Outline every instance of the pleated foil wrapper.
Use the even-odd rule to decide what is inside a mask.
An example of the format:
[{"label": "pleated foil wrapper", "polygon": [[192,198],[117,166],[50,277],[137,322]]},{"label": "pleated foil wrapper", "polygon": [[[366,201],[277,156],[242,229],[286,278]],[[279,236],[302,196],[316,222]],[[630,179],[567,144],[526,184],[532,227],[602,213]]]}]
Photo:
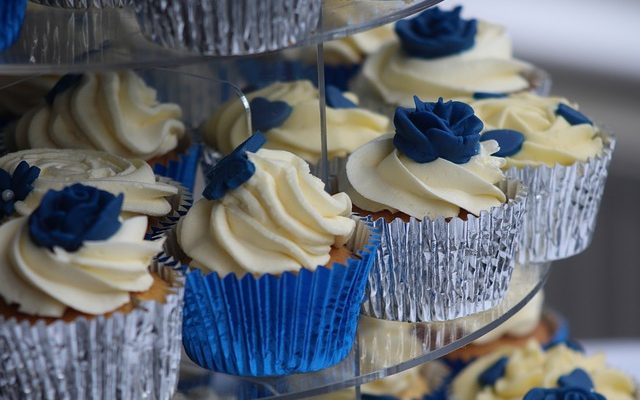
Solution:
[{"label": "pleated foil wrapper", "polygon": [[149,268],[160,275],[173,289],[173,293],[167,295],[164,303],[152,301],[141,302],[135,309],[128,313],[117,312],[108,317],[102,316],[91,319],[79,318],[71,322],[57,321],[47,325],[43,320],[33,324],[27,321],[17,322],[15,318],[7,319],[0,315],[0,398],[9,400],[44,399],[108,399],[131,400],[149,399],[170,400],[176,388],[181,353],[182,308],[184,289],[184,277],[179,273],[155,263]]},{"label": "pleated foil wrapper", "polygon": [[175,195],[167,199],[171,206],[171,210],[169,214],[158,218],[149,217],[149,224],[146,236],[146,240],[154,240],[166,235],[190,209],[193,203],[193,196],[190,190],[176,181],[165,177],[156,177],[157,181],[166,184],[172,185],[178,188],[178,193]]},{"label": "pleated foil wrapper", "polygon": [[543,166],[519,168],[511,168],[506,173],[510,178],[522,180],[529,188],[527,212],[520,247],[519,261],[524,264],[531,262],[544,262],[567,258],[580,253],[589,246],[595,230],[597,216],[606,181],[609,166],[615,146],[615,137],[603,133],[603,149],[602,154],[585,162],[577,162],[569,166],[557,165],[553,167]]},{"label": "pleated foil wrapper", "polygon": [[[359,106],[392,118],[399,105],[387,103],[376,89],[363,74],[359,74],[351,82],[349,90],[358,96],[359,102]],[[542,69],[535,67],[523,72],[523,76],[529,81],[530,85],[528,92],[543,96],[549,95],[552,87],[552,80],[548,72]]]},{"label": "pleated foil wrapper", "polygon": [[[200,161],[205,180],[206,185],[209,181],[208,176],[209,171],[224,157],[222,153],[208,146],[204,146],[202,153],[201,161]],[[337,178],[341,170],[343,170],[346,164],[347,158],[345,157],[336,157],[329,160],[328,169],[328,182],[326,182],[330,187],[335,188],[337,187]],[[322,178],[322,167],[320,163],[314,164],[309,162],[310,172],[317,177]]]},{"label": "pleated foil wrapper", "polygon": [[176,0],[132,0],[143,35],[163,46],[192,52],[205,55],[226,56],[231,55],[244,55],[276,50],[293,45],[317,27],[319,22],[322,0],[204,0],[198,1]]},{"label": "pleated foil wrapper", "polygon": [[97,8],[118,8],[130,6],[132,2],[131,0],[29,0],[34,3],[53,7],[68,8],[78,9]]},{"label": "pleated foil wrapper", "polygon": [[382,240],[371,272],[362,311],[365,315],[388,320],[412,322],[447,321],[487,310],[499,304],[506,294],[514,267],[517,247],[522,228],[527,198],[527,188],[517,180],[506,180],[500,186],[507,196],[508,201],[502,205],[480,213],[479,217],[469,215],[466,221],[456,217],[447,222],[444,218],[420,221],[414,218],[407,222],[397,219],[388,224],[382,217],[373,222],[370,216],[361,218],[382,230]]},{"label": "pleated foil wrapper", "polygon": [[[328,268],[320,265],[314,272],[304,268],[295,273],[287,272],[277,275],[266,274],[258,277],[248,274],[241,278],[231,274],[223,278],[214,272],[205,274],[198,269],[191,269],[185,264],[186,282],[183,334],[183,344],[188,357],[201,367],[211,370],[239,376],[279,376],[320,370],[336,364],[348,355],[354,342],[363,297],[368,275],[380,241],[379,234],[368,222],[358,222],[353,236],[347,245],[359,257],[351,257],[346,265],[334,264]],[[166,260],[185,259],[178,246],[173,229],[166,246]]]}]

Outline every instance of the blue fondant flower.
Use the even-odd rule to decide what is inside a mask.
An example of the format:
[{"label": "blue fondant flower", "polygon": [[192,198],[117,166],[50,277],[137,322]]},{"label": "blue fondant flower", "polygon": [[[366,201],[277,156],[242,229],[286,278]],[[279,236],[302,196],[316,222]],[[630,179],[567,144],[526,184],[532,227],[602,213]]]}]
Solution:
[{"label": "blue fondant flower", "polygon": [[25,200],[28,195],[33,189],[33,183],[40,174],[40,169],[35,166],[31,167],[26,161],[21,161],[15,169],[12,175],[0,168],[0,219],[10,215],[14,213],[14,206],[15,202]]},{"label": "blue fondant flower", "polygon": [[534,388],[527,393],[524,398],[526,400],[605,400],[605,397],[594,391],[594,386],[592,381],[588,374],[583,370],[578,368],[573,371],[569,374],[561,376],[557,382],[558,388]]},{"label": "blue fondant flower", "polygon": [[45,100],[49,105],[53,105],[55,98],[60,94],[74,87],[79,84],[82,80],[83,76],[82,74],[67,74],[60,78],[56,83],[45,96]]},{"label": "blue fondant flower", "polygon": [[291,114],[293,109],[288,103],[279,100],[271,101],[262,97],[255,97],[250,103],[252,127],[253,131],[259,131],[266,132],[283,124]]},{"label": "blue fondant flower", "polygon": [[478,383],[482,386],[491,386],[495,385],[498,380],[504,376],[508,362],[508,358],[506,356],[500,358],[494,363],[479,375],[478,379]]},{"label": "blue fondant flower", "polygon": [[477,23],[476,19],[466,20],[461,18],[460,13],[463,8],[459,6],[450,11],[444,11],[437,7],[426,10],[413,19],[401,20],[396,23],[395,30],[400,39],[402,48],[411,56],[420,58],[431,59],[456,54],[473,47],[477,30]]},{"label": "blue fondant flower", "polygon": [[51,190],[45,194],[38,208],[30,215],[28,223],[30,237],[36,245],[49,248],[61,247],[68,251],[74,251],[80,248],[84,241],[91,241],[106,240],[118,231],[121,225],[119,218],[124,196],[121,194],[117,196],[97,188],[80,184],[74,184],[59,191]]},{"label": "blue fondant flower", "polygon": [[256,132],[227,156],[214,165],[212,169],[208,172],[209,183],[205,188],[202,195],[209,200],[216,200],[220,199],[225,195],[227,191],[235,189],[250,179],[255,172],[255,166],[247,157],[246,152],[257,152],[266,141],[264,135],[260,132]]},{"label": "blue fondant flower", "polygon": [[335,109],[348,108],[355,108],[358,106],[347,98],[346,98],[341,90],[335,86],[327,85],[325,92],[326,105],[330,107]]},{"label": "blue fondant flower", "polygon": [[395,147],[413,160],[419,163],[431,162],[440,157],[459,164],[466,163],[479,152],[480,132],[484,125],[468,104],[456,101],[449,101],[445,103],[441,98],[436,102],[422,102],[414,95],[415,108],[398,108],[395,113],[394,120],[396,131],[393,141]]}]

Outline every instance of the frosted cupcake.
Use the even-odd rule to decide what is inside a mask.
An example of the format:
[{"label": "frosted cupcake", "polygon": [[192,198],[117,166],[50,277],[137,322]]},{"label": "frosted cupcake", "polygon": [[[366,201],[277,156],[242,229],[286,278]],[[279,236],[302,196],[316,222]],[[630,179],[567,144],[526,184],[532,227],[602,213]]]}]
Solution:
[{"label": "frosted cupcake", "polygon": [[491,155],[499,151],[496,141],[479,142],[482,123],[467,104],[456,101],[425,103],[415,97],[415,108],[398,108],[394,118],[397,134],[382,137],[360,147],[349,157],[340,183],[353,202],[354,212],[383,230],[382,243],[369,282],[364,310],[366,314],[380,318],[405,321],[432,321],[453,319],[485,310],[498,304],[505,294],[513,269],[514,253],[524,209],[524,188],[516,181],[506,180],[501,170],[505,160]]},{"label": "frosted cupcake", "polygon": [[179,343],[181,322],[182,280],[173,271],[158,269],[152,259],[162,248],[162,241],[144,241],[148,218],[141,216],[121,220],[120,215],[124,198],[92,187],[76,184],[59,191],[49,191],[43,198],[39,207],[28,217],[14,218],[0,225],[0,239],[4,244],[0,253],[0,350],[3,355],[3,378],[0,382],[0,392],[12,398],[83,398],[87,396],[99,398],[140,398],[151,395],[157,398],[169,399],[175,386],[180,353]]},{"label": "frosted cupcake", "polygon": [[206,368],[235,375],[254,376],[285,375],[322,369],[340,361],[348,354],[353,342],[367,275],[373,261],[378,240],[368,225],[350,219],[351,202],[343,192],[332,196],[324,192],[324,183],[309,173],[308,163],[291,153],[277,150],[259,149],[266,139],[258,132],[212,168],[209,184],[203,192],[204,199],[197,202],[179,223],[175,233],[175,242],[169,241],[166,251],[187,265],[187,282],[183,338],[186,352],[193,361]]},{"label": "frosted cupcake", "polygon": [[11,151],[40,148],[99,150],[131,159],[141,159],[147,161],[157,174],[169,177],[192,189],[198,155],[198,147],[192,144],[181,119],[182,111],[179,105],[159,102],[155,90],[148,86],[133,70],[119,72],[87,73],[80,75],[66,74],[47,95],[43,104],[32,109],[25,114],[14,124],[5,128],[4,138],[6,150]]},{"label": "frosted cupcake", "polygon": [[534,66],[512,58],[511,41],[503,27],[486,22],[461,17],[461,6],[448,12],[436,7],[427,10],[412,19],[398,21],[395,26],[397,40],[385,46],[366,60],[357,92],[367,93],[369,88],[378,99],[366,95],[366,100],[376,100],[366,106],[382,103],[391,106],[411,106],[413,94],[432,101],[440,97],[448,99],[493,96],[532,90],[538,83],[533,81]]},{"label": "frosted cupcake", "polygon": [[554,97],[543,97],[531,94],[519,94],[504,98],[493,98],[476,101],[471,104],[479,118],[484,122],[483,140],[498,140],[501,150],[497,155],[505,158],[508,176],[520,179],[529,186],[529,197],[528,212],[521,247],[522,261],[542,262],[570,257],[583,251],[589,244],[595,229],[596,219],[615,143],[615,139],[597,126],[565,99]]},{"label": "frosted cupcake", "polygon": [[109,153],[87,150],[34,149],[10,153],[0,157],[0,169],[14,175],[19,165],[25,162],[30,166],[39,169],[39,176],[33,183],[33,188],[26,197],[15,202],[15,209],[21,215],[27,216],[38,207],[44,195],[50,190],[58,190],[75,183],[96,187],[114,194],[124,193],[125,197],[122,207],[124,217],[143,214],[152,217],[165,217],[178,209],[180,201],[180,190],[168,180],[164,182],[157,179],[150,166],[142,160],[130,160]]},{"label": "frosted cupcake", "polygon": [[636,388],[631,378],[622,373],[606,366],[604,355],[587,356],[576,348],[561,343],[546,350],[532,340],[524,348],[506,348],[478,359],[462,371],[452,382],[449,392],[449,398],[453,400],[494,399],[509,399],[542,400],[552,399],[629,400],[635,399]]},{"label": "frosted cupcake", "polygon": [[[210,120],[205,123],[202,130],[205,143],[212,149],[223,155],[228,154],[250,136],[252,131],[262,131],[267,139],[265,148],[288,151],[315,165],[321,158],[319,101],[318,89],[309,81],[295,81],[293,82],[278,82],[247,95],[251,111],[251,128],[248,127],[247,114],[240,100],[235,99],[222,106]],[[334,162],[331,173],[338,170],[339,159],[345,157],[361,145],[388,132],[389,128],[389,119],[381,115],[359,108],[355,97],[330,86],[326,91],[328,155]],[[205,156],[205,163],[212,166],[219,157],[211,153]]]}]

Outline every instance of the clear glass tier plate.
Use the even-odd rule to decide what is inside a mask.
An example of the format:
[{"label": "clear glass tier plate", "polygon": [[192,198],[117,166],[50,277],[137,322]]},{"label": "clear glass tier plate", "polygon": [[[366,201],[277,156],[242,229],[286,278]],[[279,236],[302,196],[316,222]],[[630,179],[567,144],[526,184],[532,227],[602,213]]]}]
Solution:
[{"label": "clear glass tier plate", "polygon": [[469,343],[494,329],[522,308],[544,284],[551,264],[517,266],[508,294],[502,304],[493,310],[448,322],[432,323],[404,323],[384,321],[363,317],[360,322],[357,341],[349,356],[338,365],[320,372],[265,379],[241,378],[207,371],[196,366],[184,355],[177,399],[259,398],[278,399],[292,399],[318,395],[356,386],[391,375],[439,358]]},{"label": "clear glass tier plate", "polygon": [[[10,49],[0,53],[0,74],[24,74],[75,72],[103,69],[132,68],[155,66],[172,66],[188,64],[205,59],[199,55],[166,49],[146,40],[141,33],[132,9],[72,10],[30,4],[20,38]],[[408,16],[437,3],[442,0],[324,0],[320,27],[299,41],[296,45],[310,45],[372,28]]]}]

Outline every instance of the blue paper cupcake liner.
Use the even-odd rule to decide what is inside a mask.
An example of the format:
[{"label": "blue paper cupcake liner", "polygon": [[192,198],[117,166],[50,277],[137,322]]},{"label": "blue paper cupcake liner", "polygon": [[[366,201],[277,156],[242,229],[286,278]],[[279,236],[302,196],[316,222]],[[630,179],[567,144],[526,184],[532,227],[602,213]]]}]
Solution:
[{"label": "blue paper cupcake liner", "polygon": [[156,175],[167,177],[179,182],[190,191],[192,192],[194,187],[197,167],[201,152],[201,144],[195,143],[190,146],[186,151],[178,155],[178,159],[168,161],[167,165],[160,163],[154,163],[152,167]]},{"label": "blue paper cupcake liner", "polygon": [[[353,345],[367,278],[380,241],[379,233],[369,224],[359,222],[348,246],[360,257],[349,258],[347,265],[335,264],[329,268],[320,266],[314,271],[303,269],[296,273],[286,272],[278,276],[269,274],[258,277],[248,274],[239,279],[233,274],[222,277],[216,273],[203,274],[200,270],[181,265],[187,274],[183,331],[183,344],[188,355],[196,364],[211,370],[241,376],[279,376],[320,370],[336,364],[347,356]],[[167,245],[167,254],[174,254],[180,257],[175,238],[171,233]],[[177,267],[172,257],[165,255],[160,259],[170,266]]]},{"label": "blue paper cupcake liner", "polygon": [[24,20],[26,10],[27,2],[26,0],[0,0],[0,51],[7,49],[12,46],[18,37]]}]

